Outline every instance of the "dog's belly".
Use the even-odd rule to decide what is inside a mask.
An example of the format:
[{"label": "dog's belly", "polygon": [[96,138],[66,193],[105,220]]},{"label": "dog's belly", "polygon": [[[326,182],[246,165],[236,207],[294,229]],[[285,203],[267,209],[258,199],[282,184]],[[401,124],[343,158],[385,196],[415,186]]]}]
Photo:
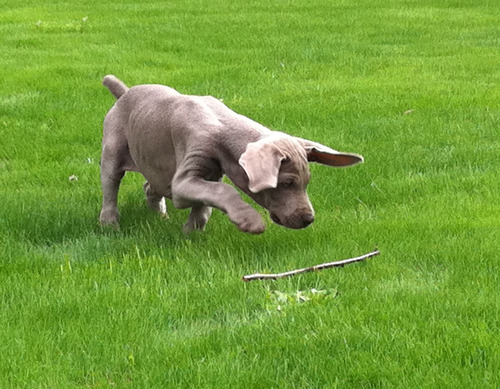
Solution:
[{"label": "dog's belly", "polygon": [[174,152],[164,144],[162,146],[146,144],[150,142],[144,142],[138,141],[135,146],[130,148],[131,156],[140,173],[146,178],[154,192],[167,198],[171,198],[172,189],[171,188],[173,178],[176,172],[176,164]]},{"label": "dog's belly", "polygon": [[172,184],[173,175],[165,174],[167,172],[146,170],[147,171],[140,171],[149,183],[151,188],[157,194],[167,198],[171,199],[172,195],[172,187],[171,182]]},{"label": "dog's belly", "polygon": [[171,184],[176,171],[177,166],[174,147],[169,140],[168,134],[164,134],[152,133],[150,129],[135,128],[127,133],[127,135],[131,157],[137,167],[137,169],[148,181],[152,189],[158,194],[171,199]]}]

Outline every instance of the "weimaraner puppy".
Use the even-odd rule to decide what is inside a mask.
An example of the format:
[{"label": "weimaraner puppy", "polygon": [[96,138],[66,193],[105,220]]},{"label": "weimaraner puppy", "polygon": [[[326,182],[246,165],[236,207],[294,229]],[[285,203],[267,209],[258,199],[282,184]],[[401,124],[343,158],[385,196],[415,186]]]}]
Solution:
[{"label": "weimaraner puppy", "polygon": [[203,230],[214,207],[224,212],[241,231],[257,234],[265,231],[265,225],[259,213],[242,199],[235,188],[221,181],[223,175],[227,176],[237,187],[270,212],[270,217],[276,224],[295,229],[304,228],[314,221],[314,212],[306,192],[310,176],[308,162],[316,162],[330,166],[348,166],[363,162],[363,157],[356,154],[339,152],[318,143],[270,130],[246,117],[235,113],[215,97],[184,95],[169,87],[160,85],[140,85],[130,88],[114,76],[108,74],[102,82],[118,100],[105,117],[102,147],[101,174],[103,200],[100,221],[103,225],[119,226],[117,199],[120,182],[126,171],[139,171],[146,179],[144,190],[148,206],[166,217],[165,197],[171,199],[176,208],[192,208],[183,231]]}]

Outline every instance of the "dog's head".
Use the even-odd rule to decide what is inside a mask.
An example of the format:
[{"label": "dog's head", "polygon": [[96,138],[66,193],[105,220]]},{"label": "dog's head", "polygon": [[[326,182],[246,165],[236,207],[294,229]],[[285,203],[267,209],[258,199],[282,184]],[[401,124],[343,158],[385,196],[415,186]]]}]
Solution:
[{"label": "dog's head", "polygon": [[239,163],[244,170],[248,178],[248,190],[244,190],[258,203],[270,212],[271,219],[276,223],[286,227],[296,229],[305,228],[314,221],[314,211],[306,192],[310,177],[308,162],[314,162],[337,167],[350,166],[362,162],[364,157],[356,154],[338,152],[321,144],[290,136],[284,133],[274,132],[273,134],[248,144],[246,150],[239,159]]}]

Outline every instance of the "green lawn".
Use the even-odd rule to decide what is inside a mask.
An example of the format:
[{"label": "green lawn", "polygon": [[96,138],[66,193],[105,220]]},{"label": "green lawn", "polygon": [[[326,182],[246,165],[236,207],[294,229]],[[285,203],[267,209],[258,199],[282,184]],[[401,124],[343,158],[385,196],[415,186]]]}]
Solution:
[{"label": "green lawn", "polygon": [[[246,0],[124,2],[120,0],[71,2],[10,0],[0,6],[0,268],[0,388],[498,388],[500,384],[500,5],[497,0],[333,0],[260,1]],[[102,230],[97,223],[101,200],[99,167],[102,120],[115,100],[101,84],[102,77],[112,72],[128,84],[163,83],[189,94],[210,94],[222,99],[231,108],[275,129],[364,155],[365,163],[350,169],[333,169],[313,164],[309,194],[316,211],[316,222],[306,230],[292,231],[272,224],[263,211],[268,228],[262,236],[243,235],[221,212],[215,211],[205,232],[186,236],[180,231],[188,212],[169,207],[170,219],[165,222],[146,208],[140,175],[128,173],[122,185],[119,202],[122,218],[120,232]],[[277,281],[244,283],[240,276],[258,271],[278,272],[367,253],[377,246],[382,254],[366,262]]]}]

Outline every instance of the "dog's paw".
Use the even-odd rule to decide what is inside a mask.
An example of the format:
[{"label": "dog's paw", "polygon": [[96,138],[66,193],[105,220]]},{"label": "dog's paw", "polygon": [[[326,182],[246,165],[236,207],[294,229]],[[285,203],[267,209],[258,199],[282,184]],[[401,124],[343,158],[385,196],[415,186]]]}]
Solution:
[{"label": "dog's paw", "polygon": [[212,213],[212,207],[197,207],[192,209],[187,221],[183,227],[183,232],[187,234],[195,230],[204,231],[207,223]]},{"label": "dog's paw", "polygon": [[206,223],[199,223],[195,220],[188,220],[184,225],[182,229],[183,233],[188,234],[189,234],[194,231],[198,230],[199,231],[204,231]]},{"label": "dog's paw", "polygon": [[155,193],[151,188],[149,182],[147,182],[143,185],[143,189],[146,196],[146,200],[148,207],[154,211],[159,213],[162,217],[168,219],[168,215],[167,210],[165,199],[164,197]]},{"label": "dog's paw", "polygon": [[167,210],[165,199],[162,197],[159,201],[156,199],[147,198],[147,204],[150,209],[158,213],[164,218],[168,219],[168,215]]},{"label": "dog's paw", "polygon": [[235,214],[230,215],[230,220],[242,231],[247,233],[256,234],[260,234],[264,232],[266,228],[265,224],[262,218],[259,213],[249,206],[249,208],[242,212],[241,211]]},{"label": "dog's paw", "polygon": [[119,228],[119,215],[118,211],[101,211],[100,217],[99,219],[101,226],[106,227],[110,227],[118,230]]}]

